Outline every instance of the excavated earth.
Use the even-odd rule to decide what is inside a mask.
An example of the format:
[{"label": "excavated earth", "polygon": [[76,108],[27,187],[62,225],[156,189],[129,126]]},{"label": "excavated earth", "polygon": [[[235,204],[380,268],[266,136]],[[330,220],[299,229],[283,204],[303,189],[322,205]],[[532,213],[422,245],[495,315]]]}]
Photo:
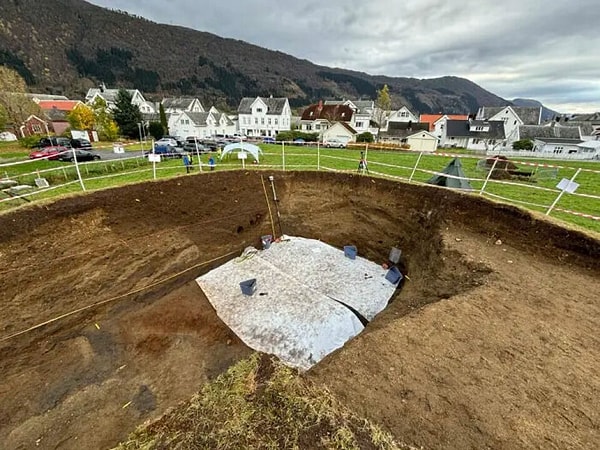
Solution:
[{"label": "excavated earth", "polygon": [[[326,387],[358,413],[376,421],[402,441],[429,448],[598,448],[600,439],[600,242],[592,237],[534,217],[521,210],[439,188],[410,185],[346,174],[274,173],[283,233],[319,239],[335,246],[356,245],[361,255],[382,263],[393,245],[402,249],[404,270],[409,278],[388,307],[359,336],[324,360],[304,376]],[[81,195],[0,215],[0,447],[77,449],[113,447],[137,426],[189,397],[205,383],[251,352],[218,318],[193,279],[239,254],[247,245],[258,245],[260,236],[279,229],[273,204],[268,184],[264,189],[259,172],[239,172],[200,174]]]}]

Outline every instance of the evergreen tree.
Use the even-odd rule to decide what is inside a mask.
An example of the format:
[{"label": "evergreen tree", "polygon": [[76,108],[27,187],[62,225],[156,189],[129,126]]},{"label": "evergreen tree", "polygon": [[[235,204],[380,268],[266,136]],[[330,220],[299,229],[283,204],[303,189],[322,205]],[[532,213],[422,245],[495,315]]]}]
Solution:
[{"label": "evergreen tree", "polygon": [[138,123],[142,123],[142,115],[137,105],[131,104],[132,98],[130,93],[124,89],[120,89],[118,93],[113,112],[113,118],[124,136],[131,138],[137,138],[139,132]]},{"label": "evergreen tree", "polygon": [[169,134],[168,123],[165,111],[164,112],[164,108],[162,102],[159,106],[159,108],[160,122],[163,128],[163,133],[168,134]]},{"label": "evergreen tree", "polygon": [[[161,139],[164,135],[164,130],[163,125],[159,122],[151,122],[150,121],[148,130],[150,135],[156,140],[157,140]],[[161,107],[162,109],[162,104]]]}]

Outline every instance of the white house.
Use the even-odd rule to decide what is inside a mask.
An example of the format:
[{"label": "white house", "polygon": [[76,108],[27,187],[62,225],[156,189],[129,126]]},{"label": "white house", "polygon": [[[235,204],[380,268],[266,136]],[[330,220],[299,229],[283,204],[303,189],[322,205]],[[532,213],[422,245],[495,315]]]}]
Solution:
[{"label": "white house", "polygon": [[[86,104],[93,104],[97,98],[102,98],[106,103],[108,109],[113,109],[115,105],[119,90],[120,89],[107,89],[103,84],[98,88],[90,88],[87,93],[85,98]],[[135,89],[128,89],[126,90],[132,97],[131,103],[138,106],[142,114],[151,114],[157,112],[153,104],[145,99],[139,90]]]},{"label": "white house", "polygon": [[353,129],[348,123],[344,122],[335,122],[323,132],[322,137],[323,142],[335,139],[346,143],[351,142],[355,140],[357,134],[357,130]]},{"label": "white house", "polygon": [[321,101],[317,104],[312,104],[303,111],[300,121],[301,127],[301,131],[309,133],[318,133],[321,139],[325,131],[334,124],[338,122],[343,122],[349,125],[353,130],[357,131],[352,126],[354,114],[354,110],[348,105],[341,103],[329,104],[325,104]]},{"label": "white house", "polygon": [[281,131],[286,131],[291,129],[291,109],[287,98],[273,98],[272,96],[267,98],[263,97],[247,98],[242,99],[238,108],[238,126],[241,134],[249,136],[270,136],[274,137]]},{"label": "white house", "polygon": [[377,131],[377,128],[371,125],[377,110],[374,100],[326,100],[323,105],[327,107],[343,105],[349,107],[353,112],[350,121],[347,121],[352,128],[358,133],[370,132],[376,135]]},{"label": "white house", "polygon": [[392,143],[400,145],[406,145],[411,150],[432,152],[436,150],[440,140],[433,134],[428,131],[429,124],[425,123],[415,123],[399,121],[388,122],[388,129],[381,132],[379,142],[388,143]]},{"label": "white house", "polygon": [[195,112],[185,111],[179,114],[172,115],[169,120],[169,130],[171,134],[185,138],[189,137],[206,138],[213,137],[217,135],[232,135],[236,132],[235,125],[228,117],[225,113],[220,112],[213,107],[207,112]]},{"label": "white house", "polygon": [[507,147],[511,147],[513,142],[519,140],[518,130],[520,126],[527,125],[540,125],[542,120],[542,107],[520,107],[507,106],[503,107],[484,107],[480,108],[477,114],[477,120],[496,121],[500,121],[504,122],[504,132]]},{"label": "white house", "polygon": [[581,140],[573,139],[549,138],[541,138],[534,140],[534,145],[531,156],[547,157],[552,158],[568,158],[573,157],[578,154],[583,154],[582,150],[579,146],[582,142]]},{"label": "white house", "polygon": [[467,120],[446,120],[446,134],[445,141],[441,142],[439,146],[454,148],[464,148],[472,150],[485,151],[493,151],[498,150],[506,145],[504,130],[504,121]]},{"label": "white house", "polygon": [[415,123],[419,122],[419,118],[409,110],[406,106],[402,106],[399,110],[391,112],[388,118],[388,122],[410,122]]},{"label": "white house", "polygon": [[160,101],[166,114],[179,114],[185,111],[194,112],[206,112],[198,98],[188,97],[167,97]]},{"label": "white house", "polygon": [[446,122],[449,120],[468,120],[468,115],[444,114],[421,114],[419,120],[420,123],[429,123],[429,131],[437,137],[441,146],[446,141],[446,131],[447,127]]}]

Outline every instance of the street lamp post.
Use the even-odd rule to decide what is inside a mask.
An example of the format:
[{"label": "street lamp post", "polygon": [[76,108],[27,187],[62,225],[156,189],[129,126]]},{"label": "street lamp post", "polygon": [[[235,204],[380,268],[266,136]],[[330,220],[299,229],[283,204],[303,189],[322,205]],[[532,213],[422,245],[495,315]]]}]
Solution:
[{"label": "street lamp post", "polygon": [[142,155],[144,154],[144,147],[142,139],[142,123],[137,123],[139,132],[140,142],[141,147]]}]

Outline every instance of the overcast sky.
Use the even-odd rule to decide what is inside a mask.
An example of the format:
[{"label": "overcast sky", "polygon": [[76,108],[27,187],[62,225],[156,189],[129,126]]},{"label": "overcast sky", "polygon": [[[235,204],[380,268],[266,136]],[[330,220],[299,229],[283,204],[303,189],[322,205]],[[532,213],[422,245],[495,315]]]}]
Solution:
[{"label": "overcast sky", "polygon": [[271,0],[90,0],[93,4],[127,11],[160,23],[179,25],[213,33],[223,37],[239,39],[267,48],[277,50],[320,64],[391,76],[425,78],[453,75],[467,78],[507,100],[517,97],[534,98],[561,112],[600,112],[600,59],[597,53],[600,48],[600,5],[597,0],[552,1],[542,0],[310,0],[292,2]]}]

